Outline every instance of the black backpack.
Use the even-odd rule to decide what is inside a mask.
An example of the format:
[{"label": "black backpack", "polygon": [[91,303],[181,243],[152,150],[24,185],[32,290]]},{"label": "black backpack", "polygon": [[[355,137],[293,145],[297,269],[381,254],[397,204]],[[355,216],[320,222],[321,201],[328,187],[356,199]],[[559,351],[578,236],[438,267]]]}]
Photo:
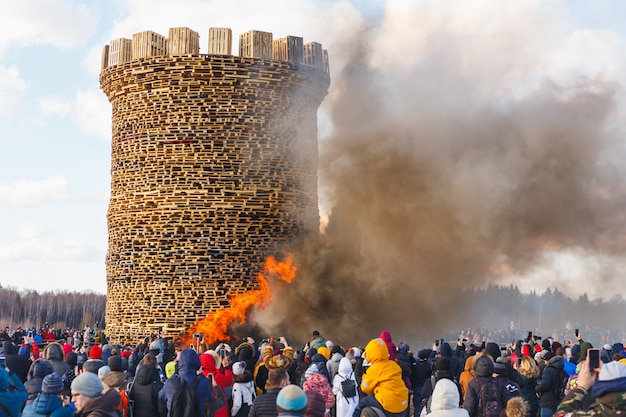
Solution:
[{"label": "black backpack", "polygon": [[503,407],[503,400],[501,397],[497,378],[491,378],[488,382],[477,378],[476,380],[480,387],[478,394],[478,415],[485,417],[499,417]]},{"label": "black backpack", "polygon": [[178,378],[172,378],[172,384],[175,390],[171,403],[169,417],[198,417],[202,415],[199,411],[197,405],[196,390],[200,381],[199,378],[195,378],[193,382],[189,385],[184,381],[182,381]]},{"label": "black backpack", "polygon": [[356,380],[355,382],[352,378],[351,380],[352,372],[348,378],[344,378],[340,376],[342,378],[341,385],[341,391],[344,398],[346,399],[354,397],[357,395],[356,384]]}]

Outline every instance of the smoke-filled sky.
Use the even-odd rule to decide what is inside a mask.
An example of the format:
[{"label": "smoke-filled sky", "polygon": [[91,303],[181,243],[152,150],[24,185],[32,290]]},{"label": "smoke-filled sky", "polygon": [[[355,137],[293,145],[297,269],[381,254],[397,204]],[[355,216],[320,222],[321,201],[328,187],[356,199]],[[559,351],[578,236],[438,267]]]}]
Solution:
[{"label": "smoke-filled sky", "polygon": [[341,39],[330,56],[342,55],[347,61],[333,77],[333,86],[324,107],[332,127],[323,132],[320,149],[320,190],[322,203],[328,210],[328,225],[320,243],[307,242],[300,251],[304,275],[261,320],[284,316],[286,311],[302,311],[309,328],[321,327],[326,333],[360,335],[364,321],[379,329],[449,326],[465,315],[480,315],[481,306],[459,305],[445,307],[445,295],[456,288],[483,287],[489,283],[516,284],[524,291],[557,288],[575,299],[584,292],[593,297],[612,297],[623,280],[626,221],[624,217],[624,69],[622,61],[625,40],[618,33],[598,27],[576,28],[572,9],[559,2],[516,2],[512,5],[483,1],[461,2],[394,2],[380,22],[364,27],[357,37]]},{"label": "smoke-filled sky", "polygon": [[52,10],[45,1],[30,1],[0,5],[0,210],[0,284],[22,288],[106,291],[104,260],[107,242],[106,219],[110,176],[110,105],[97,85],[101,50],[111,39],[150,29],[166,35],[168,27],[187,26],[201,33],[201,52],[205,51],[208,27],[232,27],[235,52],[238,34],[253,29],[272,31],[275,38],[293,34],[322,43],[330,55],[331,88],[319,112],[319,193],[326,234],[293,248],[301,263],[300,276],[287,298],[307,310],[313,323],[320,315],[348,326],[364,317],[374,318],[392,310],[404,311],[437,304],[437,296],[458,287],[516,283],[525,291],[555,286],[573,298],[586,291],[592,298],[613,296],[625,269],[621,251],[626,221],[623,217],[624,97],[626,41],[622,20],[626,4],[619,0],[487,1],[323,0],[217,1],[59,1]]}]

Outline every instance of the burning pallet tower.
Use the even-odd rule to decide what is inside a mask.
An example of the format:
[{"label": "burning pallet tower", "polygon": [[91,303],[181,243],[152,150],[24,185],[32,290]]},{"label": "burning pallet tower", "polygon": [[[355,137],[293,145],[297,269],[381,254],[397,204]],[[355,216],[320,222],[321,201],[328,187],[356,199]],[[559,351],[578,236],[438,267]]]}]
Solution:
[{"label": "burning pallet tower", "polygon": [[319,221],[317,191],[317,110],[329,87],[328,56],[318,43],[303,44],[302,38],[292,36],[272,41],[272,33],[252,31],[240,36],[240,56],[231,56],[231,29],[210,28],[208,55],[199,54],[199,34],[187,28],[173,28],[167,38],[151,31],[135,34],[132,39],[115,39],[103,49],[100,85],[112,105],[112,140],[111,195],[108,213],[109,246],[106,261],[107,283],[106,329],[113,341],[134,341],[162,327],[165,335],[176,337],[187,330],[199,318],[228,305],[230,296],[252,290],[265,258],[302,233],[317,232]]}]

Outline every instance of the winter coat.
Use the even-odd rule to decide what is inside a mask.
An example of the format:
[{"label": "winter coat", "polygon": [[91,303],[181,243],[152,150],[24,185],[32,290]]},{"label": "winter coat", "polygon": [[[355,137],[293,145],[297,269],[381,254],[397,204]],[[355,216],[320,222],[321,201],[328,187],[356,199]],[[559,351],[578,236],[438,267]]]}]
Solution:
[{"label": "winter coat", "polygon": [[[199,357],[203,373],[208,379],[210,374],[224,394],[225,399],[232,399],[233,379],[233,375],[231,369],[216,368],[216,364],[215,357],[210,353],[204,353]],[[229,417],[228,401],[225,401],[225,405],[214,412],[214,417]]]},{"label": "winter coat", "polygon": [[[575,388],[570,391],[559,405],[556,411],[556,416],[562,416],[567,415],[573,417],[617,417],[626,414],[626,378],[619,378],[614,380],[602,381],[596,381],[592,387],[590,393],[579,387]],[[583,404],[591,402],[589,398],[597,395],[596,400],[586,411]]]},{"label": "winter coat", "polygon": [[179,358],[178,362],[179,366],[178,374],[174,374],[171,378],[166,381],[163,388],[159,394],[159,398],[166,401],[168,412],[169,412],[175,391],[175,387],[173,381],[177,380],[181,382],[185,382],[189,385],[193,384],[194,379],[199,378],[200,382],[197,386],[196,391],[197,409],[204,410],[207,402],[212,402],[215,398],[212,386],[208,379],[203,374],[197,375],[197,372],[200,368],[200,362],[199,357],[196,351],[192,349],[182,349],[179,354]]},{"label": "winter coat", "polygon": [[[4,404],[13,415],[14,416],[18,416],[27,399],[28,394],[24,385],[18,376],[14,373],[9,374],[3,367],[0,367],[0,403]],[[3,410],[0,410],[0,416],[5,417],[6,415]]]},{"label": "winter coat", "polygon": [[247,417],[256,395],[255,390],[254,383],[251,376],[244,382],[236,382],[233,384],[232,397],[233,403],[230,416],[235,417]]},{"label": "winter coat", "polygon": [[44,358],[48,360],[52,365],[54,369],[59,376],[63,375],[70,370],[69,366],[65,361],[65,353],[63,349],[63,346],[58,343],[51,343],[44,349],[43,354]]},{"label": "winter coat", "polygon": [[105,365],[104,361],[101,359],[89,359],[83,363],[83,368],[85,371],[93,373],[97,375],[98,374],[98,370]]},{"label": "winter coat", "polygon": [[564,371],[563,372],[564,364],[562,356],[555,356],[549,360],[542,373],[541,379],[535,389],[536,393],[540,393],[539,404],[541,408],[552,408],[554,411],[560,402],[560,397],[556,391],[560,385],[560,381],[563,377]]},{"label": "winter coat", "polygon": [[389,359],[391,360],[395,360],[396,359],[397,351],[396,345],[392,342],[392,338],[389,332],[387,331],[382,331],[379,336],[379,338],[383,340],[385,343],[387,347],[389,355]]},{"label": "winter coat", "polygon": [[460,397],[457,385],[452,381],[448,379],[440,379],[436,384],[433,392],[430,405],[431,412],[426,416],[433,417],[469,417],[468,411],[463,408],[459,408]]},{"label": "winter coat", "polygon": [[[494,368],[494,362],[487,356],[483,356],[477,359],[475,369],[475,379],[470,382],[466,392],[463,406],[468,412],[471,417],[479,416],[478,406],[479,402],[480,383],[488,382],[494,378],[492,376]],[[496,378],[497,388],[501,402],[502,409],[504,409],[509,395],[504,384]]]},{"label": "winter coat", "polygon": [[328,371],[329,379],[329,381],[333,381],[333,380],[335,376],[338,372],[339,367],[339,363],[344,356],[340,353],[337,352],[332,355],[330,359],[326,362],[326,366]]},{"label": "winter coat", "polygon": [[127,389],[127,394],[130,399],[134,400],[134,417],[166,417],[167,413],[166,405],[158,399],[159,392],[162,388],[163,384],[160,379],[159,371],[156,367],[148,365],[142,365],[137,369],[137,373],[133,382]]},{"label": "winter coat", "polygon": [[526,401],[530,410],[534,411],[538,410],[539,406],[539,400],[536,394],[535,388],[536,388],[538,377],[529,378],[519,373],[520,385],[520,390],[522,398]]},{"label": "winter coat", "polygon": [[449,358],[450,364],[450,370],[452,374],[454,380],[458,380],[462,371],[463,371],[462,365],[458,359],[452,355],[452,349],[449,344],[446,342],[441,345],[440,350],[441,357]]},{"label": "winter coat", "polygon": [[28,396],[27,405],[34,401],[37,396],[40,392],[44,377],[55,372],[54,369],[49,361],[45,359],[37,359],[31,366],[29,369],[25,385],[28,392]]},{"label": "winter coat", "polygon": [[267,390],[266,389],[266,393],[255,398],[252,406],[249,412],[249,417],[276,417],[278,413],[276,406],[276,400],[281,388],[271,388]]},{"label": "winter coat", "polygon": [[311,348],[315,348],[316,350],[323,346],[326,346],[326,340],[320,335],[314,337],[313,338],[309,344],[310,349]]},{"label": "winter coat", "polygon": [[117,408],[121,402],[121,397],[118,391],[113,389],[110,389],[103,394],[88,401],[83,410],[76,412],[75,417],[118,417]]},{"label": "winter coat", "polygon": [[329,411],[335,404],[335,397],[332,388],[330,384],[324,375],[317,373],[311,376],[305,380],[302,387],[304,391],[314,391],[319,393],[323,397],[325,401],[326,411],[326,416],[330,415]]},{"label": "winter coat", "polygon": [[26,382],[28,371],[31,365],[30,356],[30,345],[29,343],[21,354],[18,354],[18,350],[16,346],[9,341],[5,341],[2,343],[3,349],[3,353],[6,358],[6,365],[10,370],[12,372],[17,374],[22,383]]},{"label": "winter coat", "polygon": [[113,388],[118,389],[118,391],[126,388],[126,374],[121,371],[111,371],[109,374],[101,378],[102,382],[109,388]]},{"label": "winter coat", "polygon": [[342,382],[346,380],[353,380],[356,387],[356,379],[352,368],[351,361],[345,357],[340,360],[338,368],[338,373],[334,376],[332,388],[336,399],[336,417],[351,417],[358,404],[359,399],[357,395],[353,397],[349,398],[344,397],[342,393]]},{"label": "winter coat", "polygon": [[402,378],[402,371],[399,365],[395,361],[389,360],[389,353],[386,342],[378,338],[370,341],[367,345],[365,351],[365,356],[371,365],[363,375],[360,387],[363,393],[368,394],[373,394],[375,398],[381,405],[383,409],[391,413],[400,413],[407,409],[408,403],[408,390]]},{"label": "winter coat", "polygon": [[324,375],[327,379],[330,384],[330,376],[328,372],[328,369],[326,365],[326,359],[320,354],[315,354],[311,359],[311,365],[308,366],[315,365],[317,368],[319,373],[323,375]]},{"label": "winter coat", "polygon": [[461,387],[462,391],[463,398],[464,398],[469,384],[474,378],[472,367],[474,356],[470,356],[465,360],[464,370],[461,374],[459,378],[459,383]]},{"label": "winter coat", "polygon": [[411,380],[413,389],[421,389],[423,386],[426,380],[428,380],[432,374],[432,369],[427,359],[419,359],[412,367]]},{"label": "winter coat", "polygon": [[37,417],[41,416],[58,417],[74,417],[74,410],[69,407],[64,407],[61,400],[58,395],[50,394],[39,394],[32,403],[27,405],[23,411],[21,417]]}]

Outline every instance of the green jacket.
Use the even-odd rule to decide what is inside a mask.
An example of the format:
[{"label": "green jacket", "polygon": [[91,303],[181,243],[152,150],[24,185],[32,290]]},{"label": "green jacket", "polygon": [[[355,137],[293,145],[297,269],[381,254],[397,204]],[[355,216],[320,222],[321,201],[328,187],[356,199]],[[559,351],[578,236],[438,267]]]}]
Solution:
[{"label": "green jacket", "polygon": [[597,398],[595,402],[590,406],[588,410],[584,410],[584,405],[589,402],[589,394],[584,388],[578,387],[571,390],[559,405],[555,414],[556,417],[611,417],[626,414],[626,391],[608,392]]}]

